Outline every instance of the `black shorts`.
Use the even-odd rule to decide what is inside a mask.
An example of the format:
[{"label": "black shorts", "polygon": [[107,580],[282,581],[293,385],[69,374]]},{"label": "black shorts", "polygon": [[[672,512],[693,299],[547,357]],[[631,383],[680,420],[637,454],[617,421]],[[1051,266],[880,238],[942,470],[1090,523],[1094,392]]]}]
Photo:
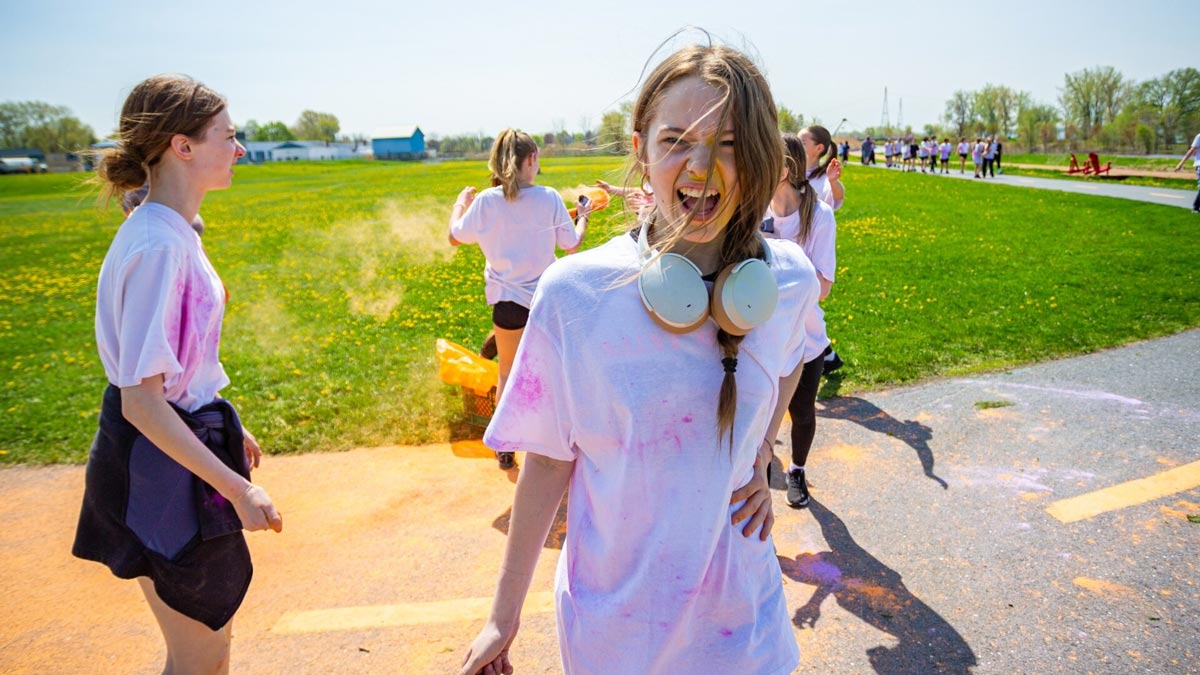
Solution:
[{"label": "black shorts", "polygon": [[959,153],[959,155],[960,159],[964,160],[966,159],[968,155],[965,153]]},{"label": "black shorts", "polygon": [[525,328],[528,320],[529,308],[510,301],[502,301],[493,306],[493,322],[496,327],[507,330],[517,330]]}]

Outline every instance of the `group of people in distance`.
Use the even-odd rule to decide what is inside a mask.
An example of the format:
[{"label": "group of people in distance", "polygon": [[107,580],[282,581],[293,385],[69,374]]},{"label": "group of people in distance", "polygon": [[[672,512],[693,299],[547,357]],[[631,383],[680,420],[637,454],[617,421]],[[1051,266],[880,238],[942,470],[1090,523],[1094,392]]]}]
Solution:
[{"label": "group of people in distance", "polygon": [[960,163],[960,174],[965,174],[965,165],[969,156],[972,160],[975,178],[994,177],[997,170],[1001,173],[1002,143],[996,137],[978,138],[972,143],[965,137],[961,137],[956,145],[946,136],[939,143],[935,135],[921,138],[919,144],[911,133],[899,138],[890,138],[884,142],[885,167],[898,168],[905,172],[913,172],[949,174],[953,155],[957,153]]},{"label": "group of people in distance", "polygon": [[[555,260],[554,249],[577,250],[587,231],[587,203],[572,218],[557,194],[534,184],[540,165],[536,142],[513,129],[499,135],[489,163],[493,188],[459,193],[448,229],[452,244],[479,243],[487,259],[485,279],[501,363],[499,404],[483,441],[499,453],[527,452],[517,484],[491,615],[463,658],[461,673],[511,673],[510,652],[539,553],[569,485],[568,523],[556,580],[557,630],[565,673],[790,673],[800,661],[770,533],[774,522],[767,472],[785,412],[793,416],[788,502],[797,507],[809,502],[803,471],[814,428],[816,387],[831,349],[819,304],[835,279],[835,211],[845,199],[835,145],[821,126],[781,137],[773,97],[762,70],[740,51],[707,43],[667,55],[646,77],[632,112],[630,229],[593,248]],[[242,530],[282,529],[282,517],[267,493],[249,479],[262,450],[219,391],[229,383],[217,355],[227,294],[193,227],[206,192],[230,187],[235,162],[242,154],[224,98],[185,76],[159,76],[135,86],[121,112],[119,146],[100,162],[99,178],[114,197],[149,184],[148,193],[117,231],[99,274],[96,323],[98,346],[109,383],[87,468],[85,492],[73,553],[106,564],[118,578],[137,578],[167,642],[166,672],[228,672],[231,623],[249,585],[252,567]]]}]

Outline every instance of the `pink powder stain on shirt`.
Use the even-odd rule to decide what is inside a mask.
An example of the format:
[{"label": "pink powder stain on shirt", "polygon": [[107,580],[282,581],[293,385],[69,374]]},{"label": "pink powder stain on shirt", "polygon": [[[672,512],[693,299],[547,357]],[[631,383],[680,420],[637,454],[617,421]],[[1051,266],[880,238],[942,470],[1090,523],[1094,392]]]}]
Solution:
[{"label": "pink powder stain on shirt", "polygon": [[693,422],[693,417],[690,415],[686,415],[682,418],[682,422],[686,424],[689,424]]},{"label": "pink powder stain on shirt", "polygon": [[720,634],[725,637],[729,637],[733,635],[733,633],[730,629],[726,628],[721,628],[719,631]]},{"label": "pink powder stain on shirt", "polygon": [[541,378],[526,370],[519,373],[512,384],[511,392],[506,392],[505,395],[512,394],[520,406],[527,408],[536,408],[543,398],[544,388]]}]

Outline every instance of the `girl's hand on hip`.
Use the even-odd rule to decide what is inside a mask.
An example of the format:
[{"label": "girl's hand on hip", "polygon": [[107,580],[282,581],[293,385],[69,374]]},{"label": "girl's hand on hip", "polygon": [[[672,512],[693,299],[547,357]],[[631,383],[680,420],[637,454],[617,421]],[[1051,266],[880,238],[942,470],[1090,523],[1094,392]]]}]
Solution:
[{"label": "girl's hand on hip", "polygon": [[[766,468],[770,461],[769,455],[761,451],[756,457],[753,476],[749,482],[732,493],[730,505],[744,500],[743,505],[731,516],[731,525],[736,525],[744,520],[749,519],[742,531],[743,535],[749,539],[758,530],[760,540],[765,541],[773,528],[774,518],[769,484],[766,473]],[[764,445],[769,450],[770,446],[764,440]]]}]

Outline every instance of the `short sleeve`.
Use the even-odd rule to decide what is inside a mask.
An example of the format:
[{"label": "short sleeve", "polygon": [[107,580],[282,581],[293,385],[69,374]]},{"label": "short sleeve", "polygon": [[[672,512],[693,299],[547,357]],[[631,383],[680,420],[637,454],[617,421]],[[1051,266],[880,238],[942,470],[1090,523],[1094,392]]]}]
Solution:
[{"label": "short sleeve", "polygon": [[554,194],[555,210],[554,217],[556,240],[557,246],[565,251],[579,246],[581,238],[575,229],[575,225],[563,201]]},{"label": "short sleeve", "polygon": [[165,380],[182,373],[183,368],[172,345],[171,336],[179,336],[185,280],[182,261],[177,255],[165,250],[151,250],[135,254],[124,262],[117,287],[121,296],[110,300],[116,304],[117,359],[117,387],[135,386],[148,377],[163,374]]},{"label": "short sleeve", "polygon": [[528,451],[562,461],[573,461],[577,456],[571,442],[571,403],[564,363],[559,348],[537,320],[536,303],[522,337],[507,384],[496,411],[484,435],[484,444],[498,452]]},{"label": "short sleeve", "polygon": [[815,221],[812,234],[813,240],[810,248],[812,252],[809,257],[817,273],[829,281],[833,283],[836,270],[836,220],[832,210],[818,207],[814,212]]},{"label": "short sleeve", "polygon": [[1200,149],[1200,134],[1197,134],[1192,143],[1191,146],[1192,147]]},{"label": "short sleeve", "polygon": [[[816,311],[819,292],[819,284],[813,268],[797,245],[783,240],[775,249],[777,259],[787,256],[797,261],[788,265],[785,275],[780,278],[785,281],[780,288],[781,303],[786,297],[788,308],[795,311],[784,347],[782,367],[778,377],[784,377],[792,373],[804,361],[806,337],[806,322],[811,312]],[[787,246],[796,246],[794,255],[787,254]]]},{"label": "short sleeve", "polygon": [[464,215],[450,226],[450,235],[457,241],[463,244],[473,244],[478,243],[478,235],[482,209],[479,198],[475,198]]}]

